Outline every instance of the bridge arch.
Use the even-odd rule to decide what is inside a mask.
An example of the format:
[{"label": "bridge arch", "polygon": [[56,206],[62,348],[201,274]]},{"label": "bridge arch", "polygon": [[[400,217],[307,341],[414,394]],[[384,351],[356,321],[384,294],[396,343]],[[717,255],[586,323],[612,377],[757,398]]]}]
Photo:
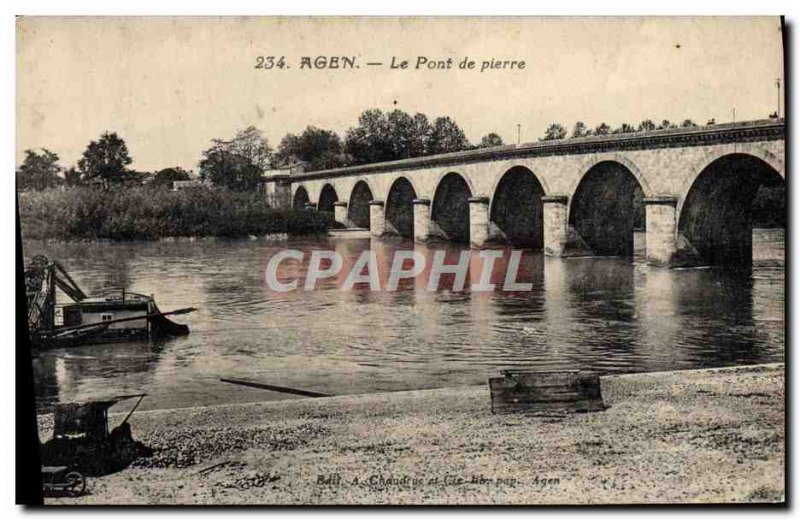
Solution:
[{"label": "bridge arch", "polygon": [[493,228],[493,235],[498,239],[519,246],[541,249],[543,245],[543,210],[542,197],[545,193],[544,187],[537,176],[528,168],[524,166],[512,166],[497,181],[492,191],[490,211],[490,221]]},{"label": "bridge arch", "polygon": [[612,160],[604,160],[593,164],[582,176],[572,196],[569,211],[569,224],[577,236],[579,245],[586,248],[593,254],[616,256],[632,256],[634,251],[634,231],[645,229],[645,210],[644,203],[645,191],[636,175],[623,163]]},{"label": "bridge arch", "polygon": [[318,210],[330,213],[334,213],[334,203],[338,202],[338,196],[334,187],[330,183],[326,183],[322,188],[319,197],[317,206]]},{"label": "bridge arch", "polygon": [[293,208],[302,209],[306,207],[310,202],[310,198],[308,192],[304,186],[301,185],[296,188],[293,198],[292,206]]},{"label": "bridge arch", "polygon": [[408,178],[401,176],[394,180],[388,192],[385,203],[385,232],[388,234],[395,234],[404,237],[409,238],[413,237],[413,201],[417,196],[417,192],[412,183]]},{"label": "bridge arch", "polygon": [[370,215],[369,202],[374,199],[373,193],[368,183],[365,179],[360,179],[355,184],[352,189],[348,206],[348,211],[347,215],[349,220],[357,227],[366,228],[370,228]]},{"label": "bridge arch", "polygon": [[700,174],[710,165],[715,161],[727,155],[739,154],[740,155],[749,155],[761,160],[770,166],[785,179],[785,164],[782,159],[763,147],[756,143],[734,143],[723,147],[716,147],[706,153],[698,160],[692,163],[688,170],[691,173],[681,182],[676,194],[679,196],[677,210],[679,216],[690,189]]},{"label": "bridge arch", "polygon": [[470,225],[469,212],[469,200],[473,192],[468,179],[456,172],[448,172],[441,177],[436,187],[431,210],[431,219],[437,233],[444,238],[454,242],[469,243],[470,238],[469,229]]},{"label": "bridge arch", "polygon": [[754,201],[762,188],[785,188],[785,180],[781,173],[782,162],[764,160],[766,156],[735,152],[719,156],[706,165],[693,180],[677,211],[679,237],[683,239],[682,248],[702,264],[741,267],[750,267],[752,263],[752,237]]},{"label": "bridge arch", "polygon": [[576,176],[568,193],[574,194],[585,176],[585,174],[601,163],[612,162],[625,167],[628,171],[636,180],[644,193],[645,197],[652,196],[656,194],[650,187],[650,183],[647,177],[637,164],[622,153],[598,153],[588,156],[586,161],[581,163],[580,167],[581,169]]},{"label": "bridge arch", "polygon": [[[453,174],[458,175],[467,185],[470,191],[470,193],[475,194],[476,192],[474,184],[467,172],[451,170],[446,170],[438,174],[436,178],[435,185],[434,183],[431,198],[432,202],[435,197],[435,193],[439,186],[445,178],[450,176]],[[422,192],[418,190],[419,195],[424,197],[425,196]]]}]

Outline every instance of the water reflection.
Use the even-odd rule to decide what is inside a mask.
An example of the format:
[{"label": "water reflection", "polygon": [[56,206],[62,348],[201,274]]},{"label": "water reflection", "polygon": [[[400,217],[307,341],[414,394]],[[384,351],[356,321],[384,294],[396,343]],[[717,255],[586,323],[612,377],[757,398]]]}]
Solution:
[{"label": "water reflection", "polygon": [[[365,249],[375,251],[381,286],[389,280],[395,250],[416,250],[430,262],[436,249],[402,240],[331,240],[293,241],[287,246],[308,252],[303,262],[282,263],[281,277],[298,278],[301,285],[312,249],[334,250],[344,256],[345,270],[337,277],[317,281],[317,290],[274,293],[264,282],[264,265],[273,254],[287,245],[259,241],[210,241],[119,244],[27,245],[25,255],[43,253],[60,260],[89,294],[112,286],[155,295],[162,310],[191,306],[200,310],[180,318],[192,328],[192,334],[157,346],[145,344],[103,345],[48,352],[34,361],[37,398],[44,402],[80,400],[142,390],[152,395],[142,406],[153,408],[287,398],[278,394],[219,383],[219,377],[233,377],[336,394],[384,391],[483,383],[501,368],[594,369],[604,373],[661,370],[778,361],[784,358],[784,276],[782,267],[757,267],[746,277],[717,270],[659,270],[616,258],[551,259],[530,251],[522,256],[517,281],[532,284],[531,292],[453,292],[453,275],[444,276],[441,290],[427,291],[428,267],[418,279],[401,281],[398,292],[371,291],[368,284],[359,284],[351,291],[339,290],[349,269]],[[502,286],[509,252],[503,249],[490,282]],[[474,251],[467,286],[481,280],[482,264]],[[774,234],[758,242],[783,255]],[[462,247],[447,248],[446,263],[457,263]],[[759,251],[759,259],[771,253]]]},{"label": "water reflection", "polygon": [[677,288],[674,281],[680,278],[680,274],[670,270],[641,268],[636,273],[636,284],[638,288],[635,294],[635,316],[641,332],[640,352],[641,358],[649,371],[665,370],[671,367],[683,367],[688,365],[684,351],[673,347],[681,339],[682,327],[681,321],[677,315],[678,311]]},{"label": "water reflection", "polygon": [[[753,280],[750,275],[720,270],[710,270],[706,272],[696,270],[678,271],[673,285],[676,295],[676,321],[691,329],[684,333],[684,340],[679,348],[690,360],[693,365],[700,366],[726,365],[738,362],[751,363],[760,359],[760,343],[757,339],[757,330],[753,321]],[[689,344],[695,345],[689,352],[685,346]]]},{"label": "water reflection", "polygon": [[[137,392],[149,386],[159,361],[161,345],[145,342],[134,342],[109,345],[95,345],[74,349],[60,349],[51,351],[44,355],[36,357],[33,361],[36,401],[45,408],[53,403],[60,402],[60,389],[68,389],[67,394],[85,395],[89,398],[101,398]],[[114,387],[108,387],[106,393],[96,393],[93,382],[99,380],[113,380]]]}]

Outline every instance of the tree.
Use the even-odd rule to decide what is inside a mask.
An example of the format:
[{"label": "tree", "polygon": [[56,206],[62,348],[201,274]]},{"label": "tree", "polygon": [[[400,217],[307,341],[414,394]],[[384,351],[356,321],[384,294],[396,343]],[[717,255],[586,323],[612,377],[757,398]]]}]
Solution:
[{"label": "tree", "polygon": [[245,158],[250,163],[263,172],[270,168],[272,156],[272,151],[267,140],[262,131],[253,126],[250,126],[237,132],[236,136],[228,143],[230,151]]},{"label": "tree", "polygon": [[574,124],[571,136],[573,138],[578,138],[585,137],[590,135],[590,131],[586,125],[583,122],[579,121]]},{"label": "tree", "polygon": [[67,186],[73,187],[79,185],[81,182],[81,174],[75,167],[71,167],[64,172],[64,179]]},{"label": "tree", "polygon": [[481,138],[481,142],[479,146],[482,148],[486,147],[501,146],[504,144],[502,138],[496,133],[492,132]]},{"label": "tree", "polygon": [[154,186],[171,189],[174,181],[181,181],[190,180],[189,172],[179,167],[171,167],[160,170],[154,174],[151,185]]},{"label": "tree", "polygon": [[697,124],[695,123],[690,119],[686,119],[682,122],[681,127],[684,128],[690,128],[697,127]]},{"label": "tree", "polygon": [[214,140],[212,146],[203,152],[203,159],[199,162],[200,175],[201,179],[211,181],[214,185],[225,187],[237,191],[253,191],[257,188],[262,172],[257,165],[253,163],[245,157],[231,150],[229,144],[218,140]]},{"label": "tree", "polygon": [[463,132],[453,120],[448,117],[437,118],[432,126],[425,114],[417,113],[412,116],[400,109],[384,114],[379,108],[363,111],[359,117],[357,126],[349,128],[346,133],[344,151],[357,164],[371,163],[467,149],[470,145]]},{"label": "tree", "polygon": [[672,129],[677,128],[677,125],[673,123],[666,119],[664,119],[659,126],[658,129]]},{"label": "tree", "polygon": [[395,109],[387,115],[387,127],[388,133],[392,147],[392,159],[402,159],[412,157],[412,145],[414,138],[415,127],[413,118],[407,113],[398,109]]},{"label": "tree", "polygon": [[635,132],[635,128],[631,125],[626,123],[623,123],[623,124],[612,132],[614,134],[630,133]]},{"label": "tree", "polygon": [[428,150],[433,128],[425,114],[421,113],[415,113],[413,117],[413,136],[410,145],[410,149],[411,157],[417,157],[425,155]]},{"label": "tree", "polygon": [[430,147],[433,133],[433,128],[425,114],[417,113],[412,116],[403,111],[397,109],[387,114],[387,133],[392,149],[391,159],[394,160],[422,156],[427,154]]},{"label": "tree", "polygon": [[445,116],[436,118],[433,124],[428,145],[427,154],[437,154],[461,151],[469,148],[470,144],[465,135],[456,122],[449,117]]},{"label": "tree", "polygon": [[62,169],[58,164],[59,159],[58,155],[43,147],[40,154],[31,149],[25,150],[25,157],[22,164],[16,171],[17,184],[17,188],[21,190],[42,190],[56,186],[62,181],[59,175]]},{"label": "tree", "polygon": [[593,131],[594,135],[608,135],[611,131],[610,126],[604,122],[599,125]]},{"label": "tree", "polygon": [[132,161],[125,143],[116,133],[104,132],[98,141],[91,141],[78,163],[78,169],[81,173],[83,178],[89,180],[100,180],[106,189],[113,183],[120,183],[124,181],[126,168]]},{"label": "tree", "polygon": [[642,121],[639,125],[637,129],[637,131],[649,131],[657,129],[655,124],[652,120],[648,119]]},{"label": "tree", "polygon": [[332,131],[319,129],[310,125],[300,135],[288,134],[282,139],[276,154],[276,162],[285,165],[298,161],[308,162],[307,171],[311,171],[335,168],[342,166],[345,162],[342,143],[338,135]]},{"label": "tree", "polygon": [[471,146],[464,133],[450,117],[438,117],[431,126],[425,114],[417,113],[412,116],[400,110],[395,110],[386,114],[377,109],[363,111],[359,117],[358,125],[347,130],[345,140],[344,151],[358,164],[395,160],[432,154],[452,152],[467,149]]},{"label": "tree", "polygon": [[381,110],[377,109],[363,111],[358,120],[358,126],[347,129],[345,140],[345,152],[351,156],[356,164],[362,164],[390,160],[394,158],[394,148],[391,143],[388,120]]},{"label": "tree", "polygon": [[566,137],[567,133],[566,129],[560,124],[556,123],[551,123],[548,127],[543,138],[539,139],[543,141],[556,140],[564,139]]},{"label": "tree", "polygon": [[200,175],[201,179],[210,180],[214,185],[227,187],[237,191],[254,191],[258,186],[262,173],[270,167],[272,159],[272,152],[267,140],[261,131],[254,127],[250,126],[238,132],[232,140],[213,139],[211,147],[203,152],[203,157],[199,163]]},{"label": "tree", "polygon": [[300,160],[297,154],[299,136],[291,133],[287,133],[281,140],[273,157],[273,165],[277,167],[284,166],[295,163]]}]

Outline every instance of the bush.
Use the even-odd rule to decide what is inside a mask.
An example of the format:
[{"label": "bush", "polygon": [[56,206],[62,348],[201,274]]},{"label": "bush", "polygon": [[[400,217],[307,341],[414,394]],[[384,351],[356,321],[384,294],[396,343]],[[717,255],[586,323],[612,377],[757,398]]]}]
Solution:
[{"label": "bush", "polygon": [[69,189],[65,191],[51,190],[21,194],[19,198],[21,229],[25,239],[89,240],[94,239],[127,240],[146,240],[164,237],[240,237],[275,233],[302,234],[323,233],[333,225],[331,215],[310,210],[282,210],[270,208],[262,195],[218,189],[198,188],[175,192],[145,187],[115,189],[107,191],[86,187]]}]

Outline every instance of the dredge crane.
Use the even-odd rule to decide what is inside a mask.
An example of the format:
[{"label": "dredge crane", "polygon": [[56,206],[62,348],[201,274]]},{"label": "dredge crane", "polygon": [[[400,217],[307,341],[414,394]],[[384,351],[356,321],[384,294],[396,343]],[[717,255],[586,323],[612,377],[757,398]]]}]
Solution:
[{"label": "dredge crane", "polygon": [[87,296],[77,285],[59,262],[50,260],[42,255],[36,255],[25,270],[25,282],[27,301],[27,311],[29,329],[32,335],[38,335],[44,332],[52,332],[55,327],[56,286],[75,302],[86,300]]},{"label": "dredge crane", "polygon": [[[159,310],[152,296],[122,291],[121,297],[89,299],[58,261],[52,261],[40,254],[31,260],[25,270],[25,279],[27,302],[27,313],[31,342],[33,348],[45,348],[65,346],[77,346],[94,342],[126,341],[189,334],[189,327],[173,322],[166,317],[195,311],[192,307],[165,312]],[[73,302],[59,306],[64,312],[64,323],[56,324],[56,288],[60,289]]]}]

